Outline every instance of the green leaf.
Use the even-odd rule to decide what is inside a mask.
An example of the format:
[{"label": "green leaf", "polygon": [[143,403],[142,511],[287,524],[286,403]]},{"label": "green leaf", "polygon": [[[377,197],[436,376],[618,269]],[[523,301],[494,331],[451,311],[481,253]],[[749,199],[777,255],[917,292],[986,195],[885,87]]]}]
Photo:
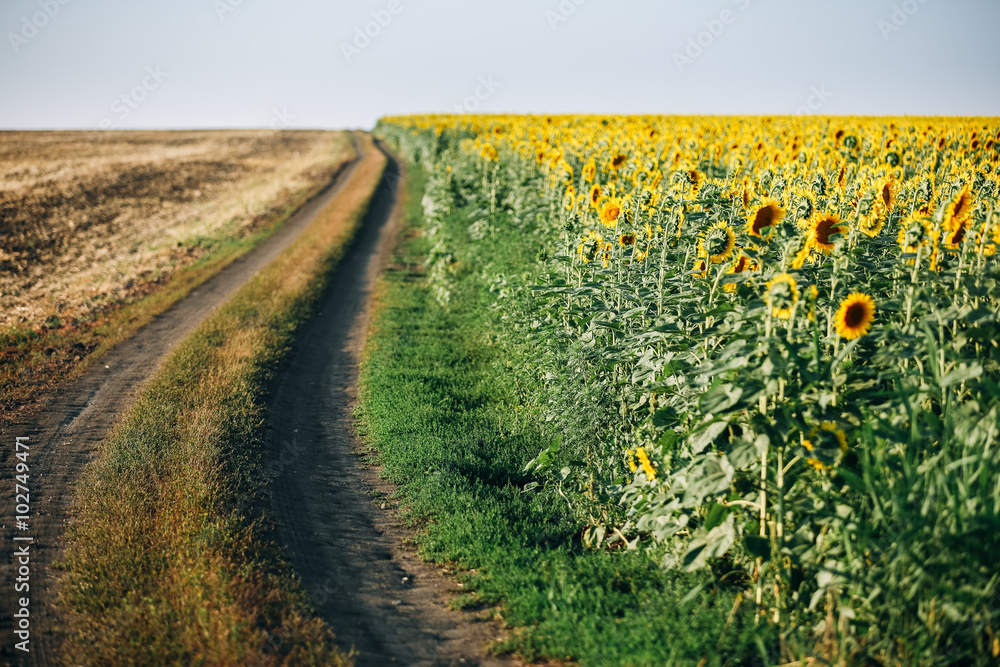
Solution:
[{"label": "green leaf", "polygon": [[729,383],[725,383],[716,386],[711,389],[702,396],[699,402],[700,409],[705,414],[712,414],[717,415],[725,412],[737,404],[743,392],[742,387],[737,387]]},{"label": "green leaf", "polygon": [[940,381],[940,386],[944,388],[980,377],[983,372],[983,367],[978,363],[974,362],[969,364],[962,363],[955,369],[943,376]]},{"label": "green leaf", "polygon": [[723,523],[728,515],[731,511],[730,507],[718,503],[714,503],[709,510],[705,522],[705,529],[710,531]]},{"label": "green leaf", "polygon": [[703,498],[724,492],[729,489],[736,471],[724,455],[704,457],[700,463],[695,465],[690,474],[685,492],[684,502],[689,506],[699,504]]},{"label": "green leaf", "polygon": [[717,421],[710,424],[702,430],[697,432],[690,437],[689,445],[693,454],[699,454],[711,444],[712,444],[719,435],[725,431],[728,426],[728,422],[724,421]]},{"label": "green leaf", "polygon": [[667,406],[657,410],[653,417],[653,422],[654,426],[661,428],[669,427],[677,422],[678,418],[678,413],[673,407]]},{"label": "green leaf", "polygon": [[771,545],[769,539],[759,536],[748,535],[744,538],[746,550],[753,556],[763,559],[766,563],[771,557]]}]

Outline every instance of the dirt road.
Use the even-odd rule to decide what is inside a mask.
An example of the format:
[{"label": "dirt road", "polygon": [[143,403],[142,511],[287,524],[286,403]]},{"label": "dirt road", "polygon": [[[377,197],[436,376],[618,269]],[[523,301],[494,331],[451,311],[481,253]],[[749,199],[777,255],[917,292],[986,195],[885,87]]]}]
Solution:
[{"label": "dirt road", "polygon": [[474,623],[446,606],[447,591],[456,585],[436,567],[422,562],[402,543],[410,534],[384,504],[393,490],[360,456],[362,446],[355,433],[350,411],[355,404],[358,367],[369,323],[371,295],[377,276],[389,257],[401,216],[397,186],[400,182],[400,166],[390,157],[383,183],[354,248],[337,269],[314,317],[301,331],[291,358],[278,374],[273,388],[269,439],[270,495],[279,538],[322,617],[332,626],[343,649],[356,648],[358,665],[510,665],[512,661],[483,656],[483,644],[498,637],[493,623]]},{"label": "dirt road", "polygon": [[[4,571],[0,601],[0,661],[8,664],[57,665],[63,633],[59,610],[54,606],[59,586],[58,571],[50,567],[59,561],[64,548],[63,535],[71,508],[74,484],[121,411],[150,378],[166,355],[217,307],[227,301],[234,292],[290,245],[315,217],[348,184],[359,160],[348,163],[327,189],[306,204],[261,245],[232,263],[93,365],[90,370],[53,397],[36,412],[0,432],[0,459],[2,539],[0,558]],[[30,517],[25,531],[15,528],[15,482],[16,467],[15,438],[28,437],[28,486],[30,490]],[[14,617],[16,600],[30,596],[30,654],[15,650]],[[29,592],[14,592],[20,564],[13,562],[15,550],[29,547]],[[34,539],[16,541],[13,537]]]},{"label": "dirt road", "polygon": [[[272,407],[269,493],[278,528],[276,537],[288,548],[293,564],[342,646],[359,650],[358,665],[498,665],[512,662],[483,656],[482,645],[496,637],[496,627],[487,623],[472,623],[446,606],[447,591],[455,585],[435,567],[422,562],[402,544],[409,534],[389,511],[373,504],[373,497],[386,498],[394,490],[355,454],[360,446],[349,414],[356,398],[358,364],[370,317],[370,301],[377,274],[388,258],[399,223],[400,166],[392,158],[358,238],[335,272],[313,319],[302,327],[294,353],[274,382]],[[65,524],[71,515],[74,484],[122,410],[151,377],[171,350],[234,292],[290,245],[315,216],[349,185],[357,160],[348,164],[327,190],[308,203],[267,241],[217,274],[99,361],[30,416],[0,432],[0,477],[3,481],[2,534],[3,591],[0,597],[0,664],[58,665],[65,632],[56,602],[60,580],[55,564],[63,557]],[[15,650],[15,600],[28,594],[13,591],[19,567],[14,550],[26,547],[30,556],[30,654]],[[17,463],[27,462],[31,506],[26,530],[15,527],[15,476]],[[26,461],[16,458],[17,437],[29,437]]]}]

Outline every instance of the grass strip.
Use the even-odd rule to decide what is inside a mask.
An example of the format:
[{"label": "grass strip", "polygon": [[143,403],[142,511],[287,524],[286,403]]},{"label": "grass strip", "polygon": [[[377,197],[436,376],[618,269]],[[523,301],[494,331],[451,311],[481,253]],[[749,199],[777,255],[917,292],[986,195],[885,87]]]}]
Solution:
[{"label": "grass strip", "polygon": [[[0,428],[11,421],[43,393],[84,373],[92,363],[230,264],[268,239],[297,211],[330,184],[324,181],[300,190],[265,212],[246,236],[211,239],[211,251],[194,263],[179,269],[168,277],[145,285],[140,293],[93,315],[92,321],[82,323],[54,322],[37,330],[16,328],[0,333]],[[344,132],[344,144],[331,169],[330,174],[339,174],[356,155]]]},{"label": "grass strip", "polygon": [[[712,586],[709,576],[662,570],[656,549],[606,551],[583,548],[580,538],[583,529],[551,487],[525,491],[532,478],[521,472],[547,441],[528,392],[508,370],[511,351],[500,348],[487,276],[522,270],[533,258],[530,240],[511,234],[496,241],[489,271],[455,265],[448,306],[439,303],[424,266],[433,244],[421,235],[422,216],[419,205],[425,176],[411,164],[407,198],[406,234],[393,265],[380,280],[378,310],[363,363],[358,414],[366,441],[376,450],[385,474],[399,485],[409,517],[422,527],[417,540],[424,558],[457,564],[471,593],[453,600],[453,605],[501,617],[513,630],[494,650],[518,653],[528,659],[566,660],[588,665],[720,665],[767,664],[768,631],[754,626],[753,616],[735,592]],[[445,221],[450,238],[473,242],[466,231],[477,215],[470,208],[452,213]]]},{"label": "grass strip", "polygon": [[263,399],[269,375],[289,349],[296,327],[307,317],[328,276],[349,245],[367,209],[386,163],[367,135],[362,139],[367,155],[344,188],[295,243],[182,342],[133,405],[120,418],[95,462],[88,467],[78,490],[78,511],[71,529],[62,599],[75,613],[66,655],[75,664],[169,664],[206,665],[349,664],[350,659],[334,647],[330,629],[310,614],[308,600],[274,546],[252,500],[261,487]]}]

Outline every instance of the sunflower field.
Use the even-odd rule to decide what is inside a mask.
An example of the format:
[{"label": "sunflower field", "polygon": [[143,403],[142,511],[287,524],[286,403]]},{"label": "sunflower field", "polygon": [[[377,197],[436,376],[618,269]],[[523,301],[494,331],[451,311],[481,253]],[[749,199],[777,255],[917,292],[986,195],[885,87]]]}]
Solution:
[{"label": "sunflower field", "polygon": [[[780,660],[820,659],[821,664],[997,664],[1000,659],[1000,240],[1000,123],[997,119],[756,117],[414,116],[382,119],[376,131],[399,154],[428,172],[424,233],[434,247],[427,267],[436,298],[446,305],[455,276],[479,271],[488,283],[495,333],[510,375],[551,440],[524,469],[532,478],[523,493],[550,493],[579,519],[581,548],[608,552],[649,549],[665,569],[707,572],[712,585],[739,591],[729,619],[740,609],[781,636]],[[438,220],[459,208],[472,211],[461,253]],[[491,256],[501,245],[521,248],[523,272],[492,272]]]}]

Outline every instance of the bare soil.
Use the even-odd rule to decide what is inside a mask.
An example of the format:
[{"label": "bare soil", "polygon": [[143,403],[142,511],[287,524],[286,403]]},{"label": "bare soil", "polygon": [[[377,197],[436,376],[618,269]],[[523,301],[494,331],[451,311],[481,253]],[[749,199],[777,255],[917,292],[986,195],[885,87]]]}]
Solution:
[{"label": "bare soil", "polygon": [[275,378],[272,393],[269,439],[270,502],[279,543],[287,549],[294,567],[321,616],[331,625],[342,648],[358,650],[357,665],[517,665],[512,659],[487,656],[483,649],[502,634],[499,624],[450,609],[446,600],[460,587],[443,568],[421,561],[412,548],[413,531],[402,525],[394,506],[395,489],[364,461],[365,449],[357,436],[352,411],[357,399],[358,368],[371,316],[371,302],[377,276],[388,261],[400,223],[401,209],[397,189],[401,179],[399,164],[390,157],[382,185],[353,250],[338,267],[312,320],[302,328],[293,354]]}]

